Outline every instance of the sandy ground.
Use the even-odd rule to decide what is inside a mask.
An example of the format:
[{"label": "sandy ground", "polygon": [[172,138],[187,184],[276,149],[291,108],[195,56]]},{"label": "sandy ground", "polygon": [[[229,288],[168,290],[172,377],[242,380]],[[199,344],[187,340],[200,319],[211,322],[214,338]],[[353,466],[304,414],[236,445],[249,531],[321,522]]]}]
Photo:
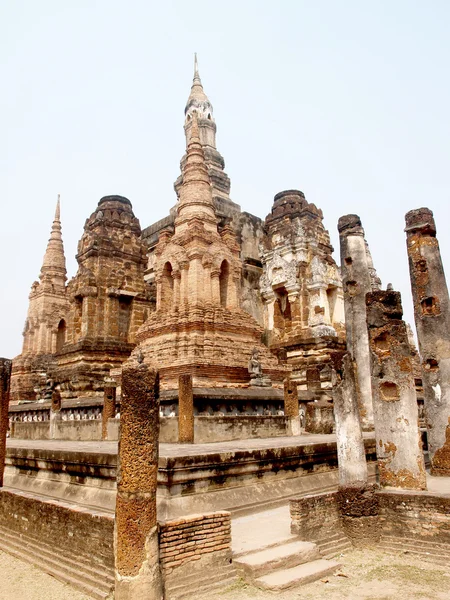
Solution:
[{"label": "sandy ground", "polygon": [[[406,554],[390,555],[369,551],[354,551],[339,557],[342,567],[339,574],[327,577],[323,580],[282,593],[263,592],[240,581],[221,591],[202,597],[209,600],[385,600],[450,600],[450,574],[447,568],[434,565],[411,557]],[[0,552],[0,600],[91,600],[86,596],[35,568],[7,554]],[[196,596],[194,600],[200,600],[201,596]]]},{"label": "sandy ground", "polygon": [[93,600],[87,596],[78,592],[71,587],[60,582],[51,576],[43,572],[29,564],[0,551],[0,600]]},{"label": "sandy ground", "polygon": [[450,600],[450,574],[446,568],[419,560],[405,554],[391,555],[369,551],[353,551],[336,558],[343,566],[335,575],[329,576],[320,581],[287,591],[278,593],[264,592],[240,581],[220,593],[207,595],[208,600],[350,600]]}]

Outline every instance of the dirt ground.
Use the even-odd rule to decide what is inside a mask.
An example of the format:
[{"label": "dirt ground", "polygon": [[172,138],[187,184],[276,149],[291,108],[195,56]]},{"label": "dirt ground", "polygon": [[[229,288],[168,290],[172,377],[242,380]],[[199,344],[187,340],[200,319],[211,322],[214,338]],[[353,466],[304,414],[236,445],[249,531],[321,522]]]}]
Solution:
[{"label": "dirt ground", "polygon": [[[240,581],[221,591],[205,596],[209,600],[383,600],[450,600],[450,575],[447,568],[413,558],[407,554],[390,555],[369,551],[353,551],[339,557],[342,567],[338,574],[327,577],[320,581],[281,593],[264,592]],[[76,591],[35,568],[7,554],[0,552],[0,600],[91,600],[86,596]],[[201,600],[199,596],[192,600]]]},{"label": "dirt ground", "polygon": [[29,564],[0,551],[0,600],[92,600],[91,598],[76,591],[71,587],[60,582],[51,576],[43,572]]},{"label": "dirt ground", "polygon": [[450,600],[450,575],[447,568],[413,558],[407,554],[388,555],[380,552],[356,550],[335,558],[343,566],[336,574],[310,584],[294,589],[276,594],[259,590],[240,581],[221,593],[208,596],[209,600],[349,600]]}]

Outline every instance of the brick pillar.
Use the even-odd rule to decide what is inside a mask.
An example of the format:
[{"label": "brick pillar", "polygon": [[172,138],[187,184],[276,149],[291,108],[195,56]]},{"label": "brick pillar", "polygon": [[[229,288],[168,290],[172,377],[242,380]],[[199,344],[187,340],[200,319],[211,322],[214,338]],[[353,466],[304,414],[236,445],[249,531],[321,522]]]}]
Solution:
[{"label": "brick pillar", "polygon": [[9,425],[9,415],[8,417],[10,382],[12,361],[4,358],[0,358],[0,487],[3,487],[3,482],[6,454],[6,438]]},{"label": "brick pillar", "polygon": [[418,409],[416,397],[411,350],[409,345],[406,325],[402,318],[401,293],[393,291],[377,291],[367,294],[367,317],[371,353],[372,375],[372,391],[377,454],[381,486],[386,486],[407,489],[426,489],[426,477],[420,432],[418,426]]},{"label": "brick pillar", "polygon": [[108,436],[108,420],[115,417],[116,399],[116,386],[109,383],[104,387],[104,397],[102,415],[102,440],[107,440]]},{"label": "brick pillar", "polygon": [[422,364],[425,410],[432,475],[450,476],[450,307],[449,296],[436,233],[436,229],[432,211],[426,207],[406,213],[406,222],[407,245],[416,327]]},{"label": "brick pillar", "polygon": [[339,487],[366,486],[368,476],[365,450],[360,421],[358,405],[358,390],[353,362],[349,353],[342,356],[335,356],[336,360],[335,369],[336,379],[333,386],[333,402],[336,427],[337,450],[339,469]]},{"label": "brick pillar", "polygon": [[53,389],[52,394],[50,412],[50,439],[56,439],[56,433],[57,425],[61,420],[61,395],[58,389]]},{"label": "brick pillar", "polygon": [[192,374],[183,374],[179,376],[178,383],[178,393],[179,403],[178,416],[179,438],[180,443],[194,443],[194,411]]},{"label": "brick pillar", "polygon": [[299,412],[299,401],[297,384],[288,377],[284,381],[284,414],[288,419],[288,435],[300,435],[301,431],[301,428]]},{"label": "brick pillar", "polygon": [[361,423],[364,430],[373,430],[373,409],[371,383],[371,370],[369,346],[366,317],[366,294],[372,291],[364,231],[360,219],[357,215],[345,215],[339,219],[338,226],[340,241],[340,252],[343,283],[345,319],[347,348],[354,362],[357,366],[357,379],[359,391],[358,397]]},{"label": "brick pillar", "polygon": [[307,390],[314,394],[321,391],[320,369],[317,367],[308,367],[306,370],[306,376]]},{"label": "brick pillar", "polygon": [[144,365],[134,366],[125,364],[122,373],[121,423],[119,445],[115,526],[115,600],[162,600],[162,586],[160,573],[156,505],[159,432],[159,384],[157,372]]}]

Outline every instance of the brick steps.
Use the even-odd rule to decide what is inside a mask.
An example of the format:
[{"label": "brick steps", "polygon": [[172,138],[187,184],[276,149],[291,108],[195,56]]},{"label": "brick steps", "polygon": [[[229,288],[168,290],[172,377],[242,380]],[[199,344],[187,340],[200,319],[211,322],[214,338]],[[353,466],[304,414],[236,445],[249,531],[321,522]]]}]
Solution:
[{"label": "brick steps", "polygon": [[320,559],[302,564],[291,568],[279,570],[259,578],[254,581],[258,588],[275,591],[279,591],[313,582],[323,577],[333,574],[341,565],[337,562],[324,559]]},{"label": "brick steps", "polygon": [[66,583],[97,600],[104,600],[109,596],[114,585],[114,578],[113,571],[102,565],[94,566],[84,557],[73,555],[65,549],[53,548],[42,542],[20,535],[14,535],[8,530],[0,526],[0,549],[24,561],[32,564],[63,582]]},{"label": "brick steps", "polygon": [[419,540],[412,538],[397,538],[393,536],[382,536],[379,546],[379,549],[385,552],[393,554],[408,554],[439,565],[450,567],[450,545],[436,543],[423,540]]},{"label": "brick steps", "polygon": [[165,587],[165,596],[166,600],[191,600],[200,594],[205,595],[216,590],[222,590],[236,581],[236,571],[233,565],[219,568],[215,568],[213,573],[208,573],[208,576],[202,578],[198,572],[186,577],[183,577],[177,585],[169,585]]},{"label": "brick steps", "polygon": [[254,580],[268,572],[293,567],[320,558],[319,550],[316,544],[297,540],[272,547],[266,548],[234,560],[235,567],[247,578]]},{"label": "brick steps", "polygon": [[259,588],[268,590],[277,591],[298,586],[317,580],[334,572],[340,567],[339,563],[322,558],[319,546],[315,543],[302,541],[291,536],[283,540],[279,540],[274,544],[263,545],[258,549],[249,551],[233,557],[234,564],[245,580]]},{"label": "brick steps", "polygon": [[269,543],[262,543],[259,547],[251,549],[241,551],[237,552],[233,552],[233,562],[241,558],[241,557],[248,556],[261,552],[261,551],[278,547],[282,545],[290,543],[294,541],[298,541],[298,537],[295,535],[287,535],[289,536],[281,537],[276,541]]},{"label": "brick steps", "polygon": [[341,533],[337,533],[332,536],[323,540],[316,541],[317,546],[319,547],[320,553],[323,558],[329,559],[335,557],[336,555],[344,553],[352,550],[353,548],[351,543],[345,535]]}]

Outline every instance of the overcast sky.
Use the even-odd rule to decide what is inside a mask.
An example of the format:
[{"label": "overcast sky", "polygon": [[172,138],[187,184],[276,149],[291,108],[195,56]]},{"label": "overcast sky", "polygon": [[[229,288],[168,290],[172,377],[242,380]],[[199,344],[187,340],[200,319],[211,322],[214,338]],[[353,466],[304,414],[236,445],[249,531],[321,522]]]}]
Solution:
[{"label": "overcast sky", "polygon": [[264,218],[271,208],[274,194],[284,189],[298,188],[322,210],[338,257],[337,219],[348,212],[360,214],[379,276],[402,292],[406,318],[413,319],[404,231],[404,213],[424,205],[434,210],[444,264],[450,266],[449,213],[450,1],[382,0],[375,2],[356,0],[229,0],[222,2],[83,0],[0,0],[0,187],[1,209],[0,262],[0,356],[12,357],[20,352],[31,283],[38,277],[53,218],[57,194],[61,193],[63,235],[70,277],[76,273],[75,249],[85,221],[103,195],[120,194],[130,199],[143,228],[166,215],[176,199],[173,189],[184,147],[184,108],[192,81],[193,53],[197,51],[203,86],[214,107],[218,145],[232,183],[231,198],[245,210]]}]

